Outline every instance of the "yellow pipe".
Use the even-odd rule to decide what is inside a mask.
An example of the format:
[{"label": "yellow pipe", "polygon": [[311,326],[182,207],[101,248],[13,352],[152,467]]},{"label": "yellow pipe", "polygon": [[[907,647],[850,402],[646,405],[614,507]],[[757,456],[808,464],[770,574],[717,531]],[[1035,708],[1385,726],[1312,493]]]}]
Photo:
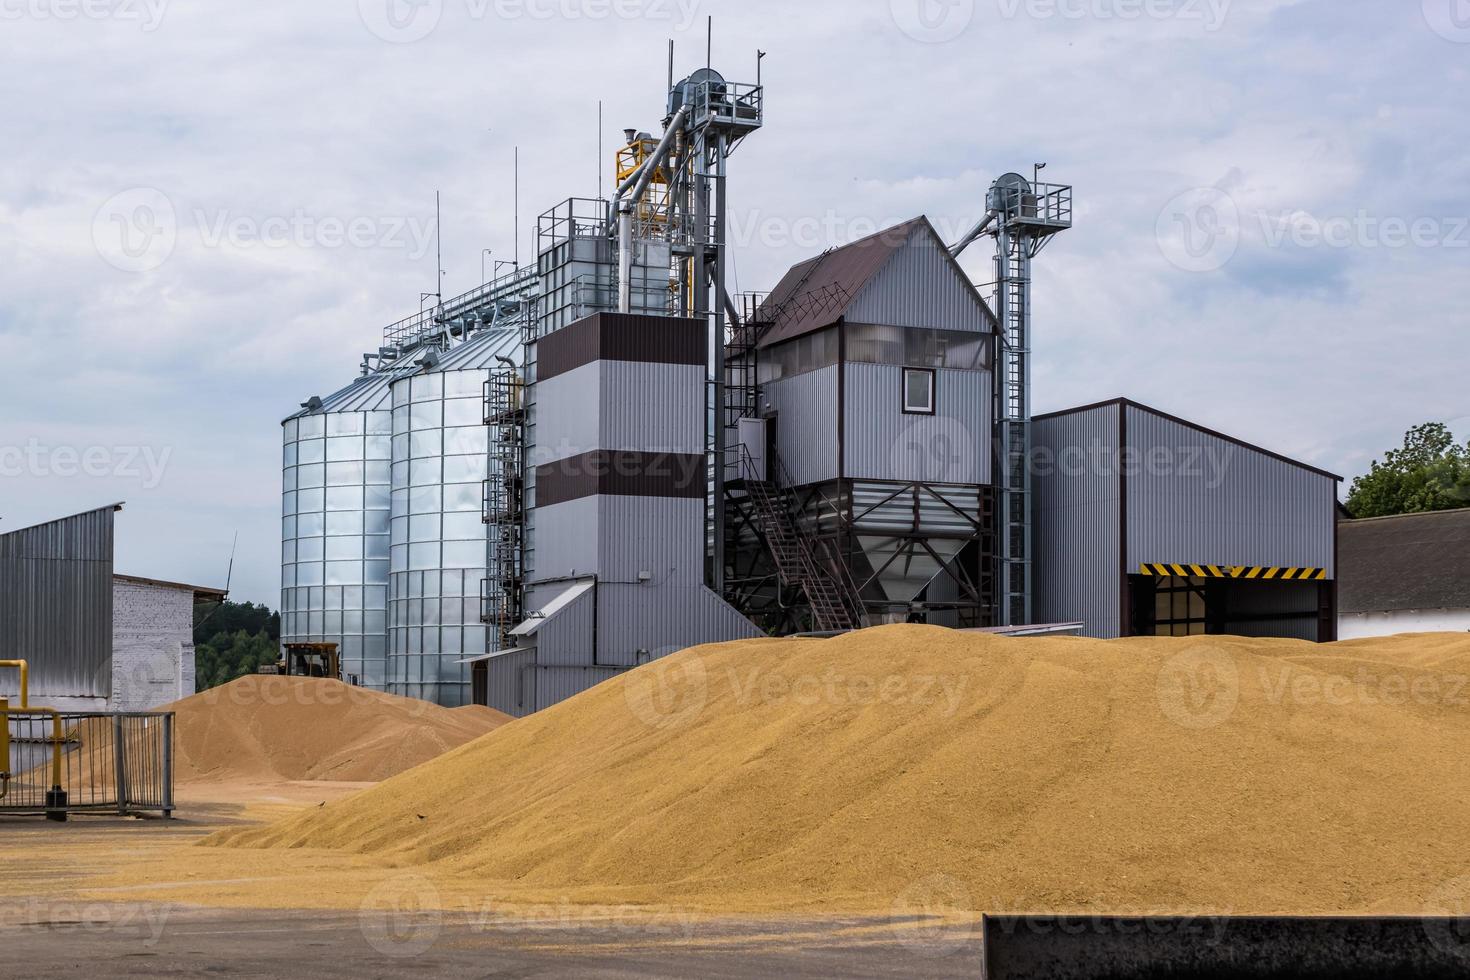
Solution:
[{"label": "yellow pipe", "polygon": [[28,662],[24,660],[0,660],[0,669],[18,669],[20,677],[20,699],[19,708],[23,710],[29,707],[28,690],[28,679],[29,673]]},{"label": "yellow pipe", "polygon": [[10,752],[9,747],[10,740],[8,719],[9,709],[8,699],[0,697],[0,717],[4,717],[4,721],[0,723],[0,799],[4,799],[8,791],[8,783],[10,778],[9,767]]},{"label": "yellow pipe", "polygon": [[52,721],[53,732],[51,740],[52,748],[52,788],[57,789],[61,788],[62,766],[62,747],[64,743],[63,724],[59,711],[47,708],[13,709],[0,706],[0,715],[7,717],[6,740],[8,742],[8,717],[14,715],[33,715],[40,714],[49,716]]}]

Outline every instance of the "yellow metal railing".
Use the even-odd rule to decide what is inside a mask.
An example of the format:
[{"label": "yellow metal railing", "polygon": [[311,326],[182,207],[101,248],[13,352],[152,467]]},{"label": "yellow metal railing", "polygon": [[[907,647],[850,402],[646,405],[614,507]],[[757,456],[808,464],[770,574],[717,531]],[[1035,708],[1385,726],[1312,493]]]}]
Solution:
[{"label": "yellow metal railing", "polygon": [[47,800],[47,818],[58,821],[66,821],[65,793],[62,787],[62,750],[65,740],[64,727],[60,713],[54,709],[32,707],[29,703],[29,666],[26,660],[0,660],[0,669],[18,669],[20,677],[20,706],[14,709],[10,708],[8,699],[0,698],[0,759],[0,800],[7,795],[12,775],[10,771],[10,717],[25,715],[45,715],[52,720],[51,790]]}]

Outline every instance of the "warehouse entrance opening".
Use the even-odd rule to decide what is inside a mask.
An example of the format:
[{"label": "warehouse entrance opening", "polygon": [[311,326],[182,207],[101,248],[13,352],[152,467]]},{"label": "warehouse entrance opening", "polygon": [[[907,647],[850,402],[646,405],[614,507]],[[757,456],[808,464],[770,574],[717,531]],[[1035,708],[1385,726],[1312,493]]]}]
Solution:
[{"label": "warehouse entrance opening", "polygon": [[1218,577],[1208,575],[1131,575],[1128,582],[1131,626],[1126,635],[1173,637],[1216,635],[1290,638],[1325,642],[1334,639],[1333,584],[1330,580],[1305,579]]}]

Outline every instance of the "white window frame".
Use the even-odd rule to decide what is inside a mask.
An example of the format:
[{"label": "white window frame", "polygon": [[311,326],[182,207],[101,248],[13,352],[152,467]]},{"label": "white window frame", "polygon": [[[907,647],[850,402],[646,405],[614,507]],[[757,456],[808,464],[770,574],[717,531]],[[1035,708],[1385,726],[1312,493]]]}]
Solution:
[{"label": "white window frame", "polygon": [[[937,375],[933,369],[911,368],[902,369],[901,384],[901,404],[903,414],[916,415],[935,415],[937,410]],[[928,398],[926,406],[916,406],[911,404],[909,399],[910,389],[910,375],[924,375],[928,384]]]}]

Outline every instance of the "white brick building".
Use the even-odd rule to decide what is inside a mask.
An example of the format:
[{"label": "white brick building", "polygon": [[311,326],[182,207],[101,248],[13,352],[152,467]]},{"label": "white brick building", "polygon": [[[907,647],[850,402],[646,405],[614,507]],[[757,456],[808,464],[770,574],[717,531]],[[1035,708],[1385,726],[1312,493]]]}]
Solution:
[{"label": "white brick building", "polygon": [[223,592],[181,584],[115,574],[113,589],[112,693],[109,709],[123,711],[147,711],[195,693],[195,650],[193,642],[193,612],[196,602],[223,600]]}]

